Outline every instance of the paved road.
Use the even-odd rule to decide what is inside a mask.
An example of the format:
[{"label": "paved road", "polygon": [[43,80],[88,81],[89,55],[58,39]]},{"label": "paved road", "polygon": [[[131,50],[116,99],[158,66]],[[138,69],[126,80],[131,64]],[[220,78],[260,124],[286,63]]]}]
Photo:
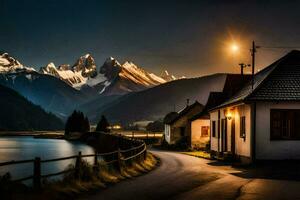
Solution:
[{"label": "paved road", "polygon": [[[124,200],[147,199],[186,199],[190,200],[197,199],[214,199],[218,200],[227,199],[237,199],[241,200],[252,199],[300,199],[300,181],[281,180],[277,177],[288,179],[287,177],[275,176],[272,179],[264,174],[256,171],[246,170],[239,170],[215,161],[210,161],[181,154],[171,152],[155,151],[153,153],[160,157],[162,162],[158,168],[148,174],[130,180],[124,181],[108,188],[92,196],[90,196],[86,199]],[[280,175],[283,171],[275,171],[272,175],[277,172]],[[269,168],[267,171],[270,172]]]}]

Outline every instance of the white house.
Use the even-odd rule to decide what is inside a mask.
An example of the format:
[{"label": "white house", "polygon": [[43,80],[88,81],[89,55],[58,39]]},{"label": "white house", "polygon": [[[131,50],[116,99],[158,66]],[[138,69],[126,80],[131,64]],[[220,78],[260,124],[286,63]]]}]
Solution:
[{"label": "white house", "polygon": [[196,115],[190,119],[191,123],[191,148],[207,148],[210,141],[210,116],[208,110],[212,109],[221,103],[227,98],[231,96],[238,91],[250,80],[251,80],[251,76],[242,74],[227,74],[223,89],[221,92],[210,92],[208,99],[204,108],[202,112]]},{"label": "white house", "polygon": [[266,160],[300,159],[300,51],[292,51],[255,75],[253,85],[251,81],[243,88],[225,102],[210,110],[211,142],[211,149],[219,154],[231,154],[243,161]]}]

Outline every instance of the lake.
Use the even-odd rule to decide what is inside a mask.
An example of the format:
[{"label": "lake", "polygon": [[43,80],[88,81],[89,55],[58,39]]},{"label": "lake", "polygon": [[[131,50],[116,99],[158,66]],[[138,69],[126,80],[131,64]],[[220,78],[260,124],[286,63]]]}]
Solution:
[{"label": "lake", "polygon": [[[36,139],[30,136],[0,136],[0,162],[3,162],[15,160],[16,161],[21,160],[34,159],[35,157],[39,157],[43,160],[69,156],[76,155],[80,150],[84,154],[90,154],[94,153],[93,148],[85,144],[78,142],[72,142],[64,140],[56,139]],[[23,164],[12,165],[0,167],[0,176],[7,172],[11,173],[13,179],[26,177],[33,174],[33,163],[27,163]],[[67,168],[69,164],[74,164],[76,159],[71,159],[69,160],[47,163],[42,163],[41,168],[43,174],[53,173],[61,171]]]}]

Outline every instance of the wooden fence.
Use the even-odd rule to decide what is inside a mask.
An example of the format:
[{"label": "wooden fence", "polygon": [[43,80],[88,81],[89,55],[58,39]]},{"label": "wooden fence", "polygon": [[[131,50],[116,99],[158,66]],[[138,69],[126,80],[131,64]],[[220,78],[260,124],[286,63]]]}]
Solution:
[{"label": "wooden fence", "polygon": [[159,139],[162,138],[163,134],[162,132],[157,132],[141,131],[128,131],[122,130],[120,131],[113,131],[116,133],[120,135],[128,137],[134,139],[138,138],[139,139],[150,139],[155,138]]},{"label": "wooden fence", "polygon": [[[36,157],[35,159],[16,161],[12,161],[0,163],[0,167],[3,166],[13,165],[20,164],[29,163],[33,163],[33,175],[14,180],[12,180],[16,182],[20,182],[32,179],[33,187],[37,189],[41,188],[41,179],[61,175],[69,172],[74,170],[75,178],[79,178],[79,173],[81,169],[82,158],[94,157],[93,168],[95,171],[99,170],[99,165],[98,158],[101,157],[105,160],[101,163],[108,165],[113,164],[115,168],[119,171],[121,171],[122,166],[126,165],[135,161],[139,162],[145,160],[147,155],[147,151],[146,144],[142,143],[141,145],[129,149],[123,150],[119,149],[116,151],[105,153],[101,153],[82,155],[80,151],[77,155],[71,156],[53,159],[43,160],[42,161],[40,157]],[[56,162],[64,160],[68,160],[71,159],[76,159],[75,168],[70,170],[66,170],[54,173],[43,175],[41,173],[41,164],[43,163]]]}]

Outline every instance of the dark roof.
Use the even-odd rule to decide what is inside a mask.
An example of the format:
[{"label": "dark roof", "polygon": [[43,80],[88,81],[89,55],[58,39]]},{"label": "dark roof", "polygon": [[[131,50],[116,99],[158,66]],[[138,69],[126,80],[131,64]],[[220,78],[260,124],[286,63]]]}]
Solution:
[{"label": "dark roof", "polygon": [[[178,120],[179,119],[190,111],[197,106],[199,106],[203,108],[204,106],[197,101],[194,101],[196,102],[190,105],[185,107],[183,110],[179,111],[177,116],[173,115],[175,116],[172,118],[168,118],[171,120],[166,120],[168,121],[164,123],[169,124],[171,124]],[[165,118],[170,114],[172,114],[170,113],[168,114],[167,114]]]},{"label": "dark roof", "polygon": [[222,102],[224,101],[224,96],[225,96],[223,92],[210,92],[207,102],[202,112],[199,113],[191,118],[189,119],[192,121],[198,119],[208,119],[209,117],[208,109],[209,111],[209,109],[214,107],[218,105]]},{"label": "dark roof", "polygon": [[254,84],[252,90],[252,82],[250,81],[239,91],[234,95],[226,101],[215,108],[218,108],[244,101],[300,101],[300,51],[294,50],[289,53],[261,71],[254,75]]},{"label": "dark roof", "polygon": [[203,110],[203,111],[195,115],[188,120],[193,121],[199,119],[210,119],[209,113],[208,112]]},{"label": "dark roof", "polygon": [[170,122],[175,119],[179,114],[176,112],[171,112],[167,114],[164,118],[163,122],[166,124],[172,123]]},{"label": "dark roof", "polygon": [[232,74],[228,74],[225,81],[224,87],[222,92],[210,92],[207,102],[202,112],[191,118],[191,120],[201,119],[199,118],[205,119],[209,118],[209,110],[219,105],[238,91],[246,84],[251,80],[251,75]]}]

